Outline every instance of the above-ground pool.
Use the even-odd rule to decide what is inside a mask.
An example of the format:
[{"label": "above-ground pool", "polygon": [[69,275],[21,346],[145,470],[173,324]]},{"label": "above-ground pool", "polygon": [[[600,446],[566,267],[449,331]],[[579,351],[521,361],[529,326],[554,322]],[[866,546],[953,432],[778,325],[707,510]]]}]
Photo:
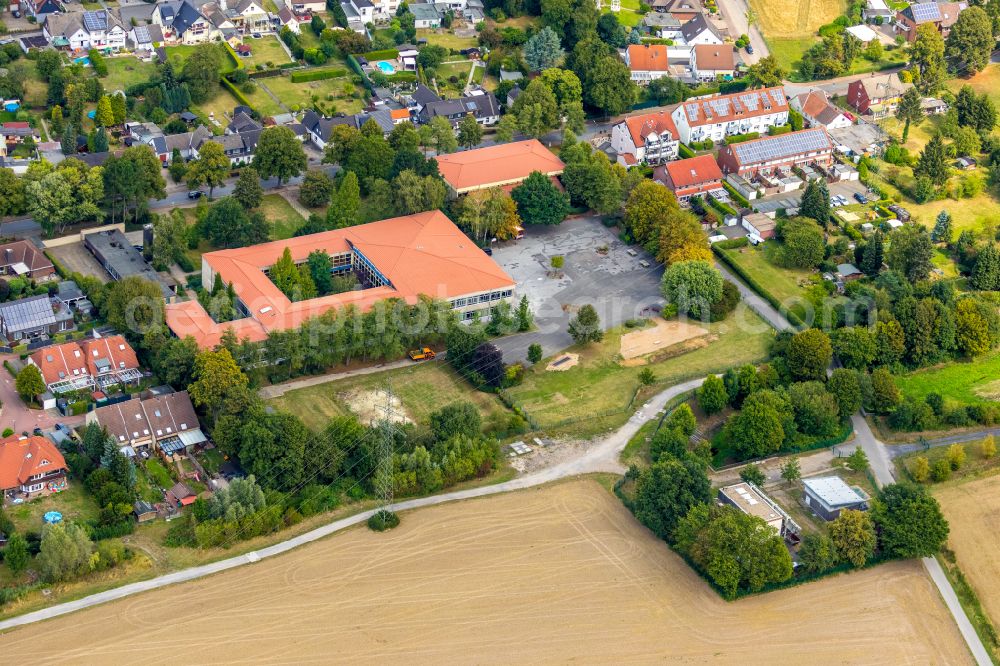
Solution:
[{"label": "above-ground pool", "polygon": [[85,56],[74,59],[74,63],[82,65],[86,67],[90,65],[90,61],[89,57]]},{"label": "above-ground pool", "polygon": [[376,63],[377,68],[384,74],[389,75],[394,74],[396,70],[393,64],[387,61],[381,61]]}]

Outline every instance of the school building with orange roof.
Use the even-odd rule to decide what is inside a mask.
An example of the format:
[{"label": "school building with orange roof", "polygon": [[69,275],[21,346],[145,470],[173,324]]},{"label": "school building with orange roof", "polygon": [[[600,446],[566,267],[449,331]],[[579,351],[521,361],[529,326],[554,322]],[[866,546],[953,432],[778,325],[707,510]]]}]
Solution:
[{"label": "school building with orange roof", "polygon": [[[448,302],[463,321],[488,314],[502,299],[513,304],[515,281],[442,213],[437,210],[247,247],[205,253],[202,257],[202,284],[213,285],[217,274],[225,285],[232,285],[241,319],[230,322],[217,323],[196,300],[166,306],[166,323],[177,337],[193,336],[202,349],[216,346],[230,328],[239,339],[264,340],[270,331],[294,329],[332,309],[353,306],[365,312],[382,300],[397,298],[414,305],[421,295]],[[287,247],[296,264],[304,264],[313,250],[325,250],[331,257],[334,274],[355,273],[364,288],[293,303],[270,279],[267,271],[279,260]]]}]

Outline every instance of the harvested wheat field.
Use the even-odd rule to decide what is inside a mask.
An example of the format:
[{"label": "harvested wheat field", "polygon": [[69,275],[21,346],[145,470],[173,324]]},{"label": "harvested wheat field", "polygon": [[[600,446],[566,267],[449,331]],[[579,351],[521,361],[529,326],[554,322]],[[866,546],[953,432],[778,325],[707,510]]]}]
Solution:
[{"label": "harvested wheat field", "polygon": [[406,514],[400,528],[380,535],[360,527],[272,560],[13,631],[0,637],[0,651],[6,663],[294,663],[317,662],[372,663],[535,663],[539,662],[789,664],[961,664],[970,662],[957,631],[918,562],[903,562],[734,603],[723,602],[676,556],[636,522],[618,500],[594,480],[576,480],[490,498],[450,504]]},{"label": "harvested wheat field", "polygon": [[709,334],[706,329],[696,325],[676,320],[668,321],[658,318],[652,320],[654,325],[643,329],[623,334],[620,341],[620,352],[623,359],[631,359],[643,356],[658,351],[687,340]]},{"label": "harvested wheat field", "polygon": [[934,493],[950,526],[948,545],[956,554],[958,564],[977,594],[985,611],[995,625],[1000,624],[1000,533],[996,530],[1000,522],[1000,477],[990,477],[943,488]]},{"label": "harvested wheat field", "polygon": [[749,4],[757,15],[761,31],[766,38],[798,38],[815,36],[819,27],[831,22],[844,13],[846,3],[840,0],[750,0]]}]

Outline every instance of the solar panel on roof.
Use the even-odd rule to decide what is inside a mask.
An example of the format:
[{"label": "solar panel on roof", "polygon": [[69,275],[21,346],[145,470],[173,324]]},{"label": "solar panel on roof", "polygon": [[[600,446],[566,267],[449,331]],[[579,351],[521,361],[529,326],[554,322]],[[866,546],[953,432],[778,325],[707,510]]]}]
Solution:
[{"label": "solar panel on roof", "polygon": [[824,149],[829,148],[830,144],[823,130],[805,130],[767,139],[738,144],[732,147],[742,164],[764,162]]},{"label": "solar panel on roof", "polygon": [[136,38],[137,42],[142,43],[147,43],[152,41],[148,30],[146,26],[137,26],[135,29]]},{"label": "solar panel on roof", "polygon": [[83,19],[85,27],[89,31],[105,30],[107,27],[107,22],[106,15],[102,12],[93,12],[89,11],[83,13]]},{"label": "solar panel on roof", "polygon": [[916,21],[921,22],[938,20],[941,18],[940,9],[937,3],[922,3],[910,5],[910,8]]}]

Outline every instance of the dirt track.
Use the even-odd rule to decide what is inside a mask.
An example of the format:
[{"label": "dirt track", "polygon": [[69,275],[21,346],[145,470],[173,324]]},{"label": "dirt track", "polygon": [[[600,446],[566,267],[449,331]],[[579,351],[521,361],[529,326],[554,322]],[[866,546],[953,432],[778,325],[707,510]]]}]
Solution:
[{"label": "dirt track", "polygon": [[1000,624],[1000,535],[997,531],[997,526],[1000,521],[1000,478],[988,477],[982,479],[944,488],[934,493],[950,526],[948,545],[956,554],[958,564],[976,592],[986,612],[995,625]]},{"label": "dirt track", "polygon": [[192,583],[163,589],[0,635],[4,663],[156,663],[309,662],[506,663],[582,661],[608,663],[682,661],[740,663],[960,664],[970,661],[958,633],[918,562],[900,563],[730,604],[722,601],[668,549],[637,524],[615,498],[593,481],[570,481],[542,488],[421,510],[405,516],[401,528],[379,536],[361,527],[274,559]]}]

